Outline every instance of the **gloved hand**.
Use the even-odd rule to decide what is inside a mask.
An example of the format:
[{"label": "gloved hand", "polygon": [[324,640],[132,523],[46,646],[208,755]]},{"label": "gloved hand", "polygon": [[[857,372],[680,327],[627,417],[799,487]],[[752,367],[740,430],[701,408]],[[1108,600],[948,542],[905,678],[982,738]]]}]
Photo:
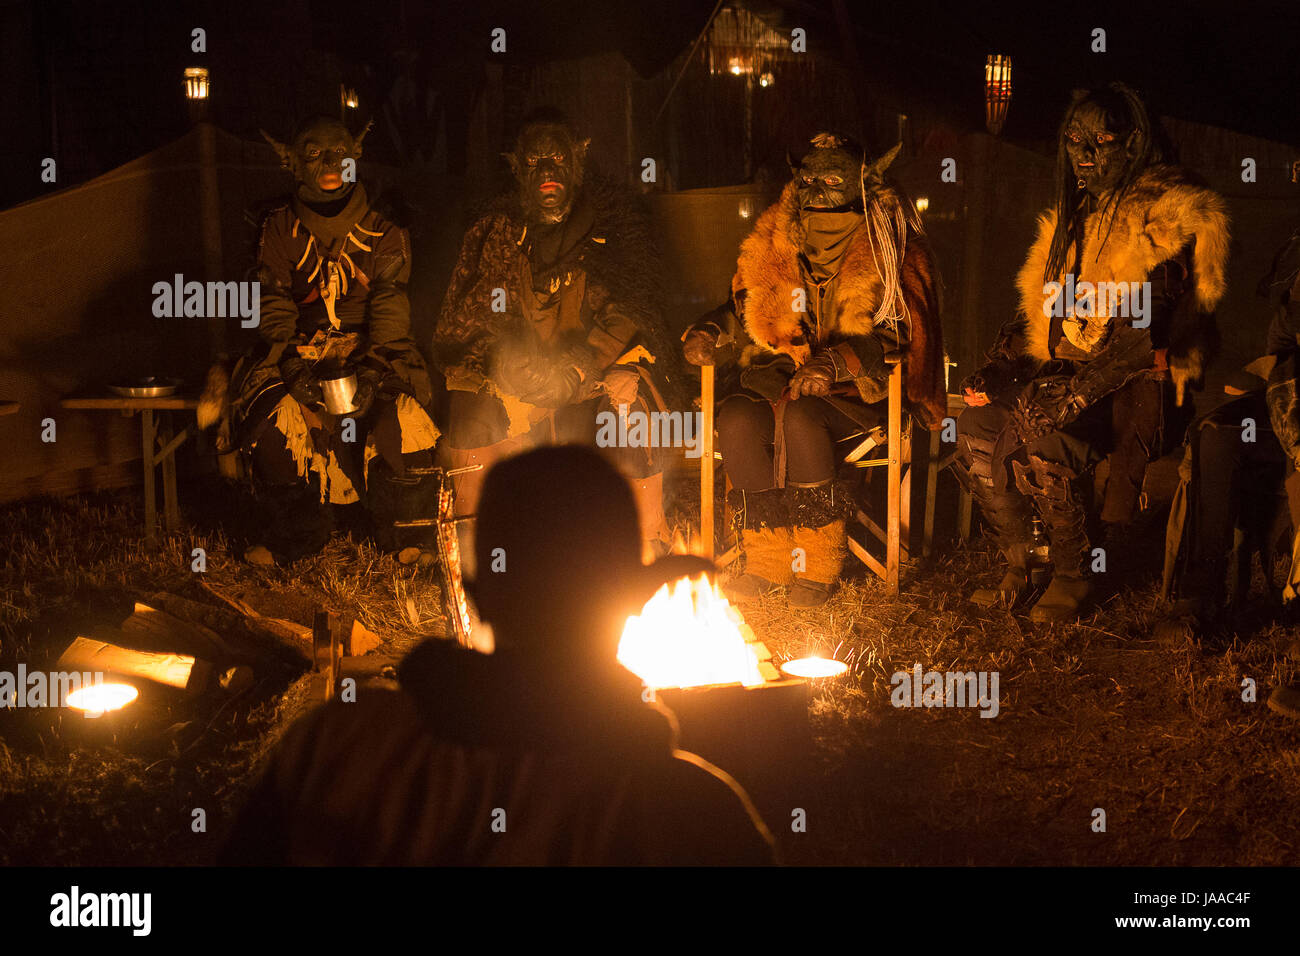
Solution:
[{"label": "gloved hand", "polygon": [[692,365],[699,366],[711,365],[715,364],[715,353],[720,335],[717,326],[710,323],[697,326],[688,330],[683,340],[683,354],[686,362]]},{"label": "gloved hand", "polygon": [[412,391],[418,404],[425,406],[432,400],[432,387],[428,373],[422,366],[408,363],[400,360],[393,360],[392,365],[394,378],[400,380],[403,391],[407,388]]},{"label": "gloved hand", "polygon": [[791,398],[796,400],[802,397],[823,397],[829,395],[832,387],[836,382],[838,373],[835,361],[829,351],[823,351],[813,356],[796,371],[789,384]]},{"label": "gloved hand", "polygon": [[620,406],[630,406],[636,402],[638,395],[640,375],[635,368],[628,366],[617,366],[609,371],[601,382],[601,386],[609,398],[610,404],[616,408]]},{"label": "gloved hand", "polygon": [[354,410],[348,415],[358,418],[365,416],[370,410],[378,394],[382,378],[382,374],[370,368],[364,368],[358,371],[358,384],[352,400]]},{"label": "gloved hand", "polygon": [[292,397],[301,404],[310,407],[321,404],[324,397],[320,384],[307,366],[304,360],[296,356],[283,359],[279,366],[282,379],[288,387]]},{"label": "gloved hand", "polygon": [[562,360],[553,365],[541,368],[538,372],[537,384],[519,395],[520,399],[529,404],[549,408],[558,408],[570,404],[576,398],[583,383],[581,374],[574,364],[562,364]]},{"label": "gloved hand", "polygon": [[1072,420],[1070,401],[1073,396],[1070,377],[1064,376],[1052,376],[1033,381],[1022,390],[1013,407],[1011,420],[1012,426],[1021,442],[1026,444],[1057,430]]},{"label": "gloved hand", "polygon": [[991,363],[985,365],[967,377],[961,384],[961,389],[967,405],[977,406],[988,404],[991,391],[995,391],[991,383],[998,378],[995,365]]},{"label": "gloved hand", "polygon": [[499,344],[492,359],[490,375],[505,392],[519,397],[537,390],[544,384],[546,377],[545,361],[529,343],[506,339]]}]

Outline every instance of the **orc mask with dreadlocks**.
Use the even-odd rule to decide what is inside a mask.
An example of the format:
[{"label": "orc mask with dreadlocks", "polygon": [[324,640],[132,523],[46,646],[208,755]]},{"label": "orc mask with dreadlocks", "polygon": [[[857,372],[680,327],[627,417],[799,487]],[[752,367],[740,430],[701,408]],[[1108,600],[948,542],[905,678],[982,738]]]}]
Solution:
[{"label": "orc mask with dreadlocks", "polygon": [[1137,94],[1123,83],[1114,82],[1095,90],[1076,90],[1058,134],[1057,175],[1057,220],[1043,281],[1053,281],[1066,271],[1068,253],[1081,242],[1084,220],[1098,204],[1112,216],[1130,186],[1147,167],[1163,160],[1146,108]]}]

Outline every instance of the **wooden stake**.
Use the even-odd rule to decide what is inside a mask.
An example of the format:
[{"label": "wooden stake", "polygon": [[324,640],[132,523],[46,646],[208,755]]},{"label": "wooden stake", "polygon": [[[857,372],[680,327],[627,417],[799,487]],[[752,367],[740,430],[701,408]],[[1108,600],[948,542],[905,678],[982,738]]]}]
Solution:
[{"label": "wooden stake", "polygon": [[701,411],[702,415],[701,456],[701,555],[710,560],[714,559],[715,539],[714,500],[714,365],[701,365]]},{"label": "wooden stake", "polygon": [[901,360],[896,360],[891,371],[888,386],[888,455],[886,570],[885,581],[887,593],[893,597],[899,594],[901,510],[902,500],[901,476],[902,432],[901,424],[903,395]]}]

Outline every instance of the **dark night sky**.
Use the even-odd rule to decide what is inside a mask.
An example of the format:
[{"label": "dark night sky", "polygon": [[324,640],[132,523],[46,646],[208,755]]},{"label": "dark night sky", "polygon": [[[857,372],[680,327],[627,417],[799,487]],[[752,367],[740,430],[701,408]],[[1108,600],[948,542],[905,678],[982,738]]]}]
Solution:
[{"label": "dark night sky", "polygon": [[[73,182],[96,175],[181,135],[189,126],[175,78],[190,61],[187,31],[196,24],[209,29],[218,123],[252,140],[261,124],[286,134],[295,116],[335,95],[321,77],[346,75],[370,104],[382,101],[400,73],[396,53],[404,48],[419,58],[421,82],[464,113],[490,59],[487,36],[496,25],[509,30],[508,61],[517,65],[619,49],[645,77],[661,71],[693,42],[716,0],[322,0],[115,0],[2,0],[0,15],[0,77],[9,89],[7,135],[0,159],[22,169],[53,150],[66,160]],[[854,26],[867,98],[904,112],[926,104],[959,131],[983,127],[982,72],[986,53],[1013,56],[1015,91],[1004,138],[1038,145],[1051,138],[1072,89],[1121,78],[1144,94],[1153,111],[1300,146],[1300,56],[1300,1],[1267,0],[1209,3],[1199,0],[1097,0],[1066,5],[1020,2],[953,3],[948,0],[840,0]],[[748,0],[783,32],[796,25],[807,28],[810,53],[844,60],[846,47],[835,13],[837,0]],[[1106,29],[1108,52],[1098,55],[1089,49],[1092,28]],[[32,195],[16,187],[0,187],[0,206]],[[289,64],[296,44],[298,60],[318,73]]]},{"label": "dark night sky", "polygon": [[[1158,112],[1300,145],[1300,3],[1290,0],[1219,0],[1100,0],[1070,4],[917,0],[885,3],[843,0],[858,33],[858,45],[869,71],[888,67],[905,88],[941,99],[979,96],[978,82],[986,53],[1010,53],[1016,66],[1016,102],[1007,136],[1051,137],[1071,89],[1121,78],[1142,91]],[[474,4],[474,27],[510,23],[513,53],[531,57],[570,56],[616,46],[643,73],[653,73],[691,42],[714,6],[714,0],[518,2],[488,1]],[[783,25],[808,24],[811,46],[839,56],[839,38],[831,0],[768,0],[767,5],[781,7]],[[1090,46],[1093,27],[1107,30],[1107,53],[1092,53]],[[460,30],[461,14],[447,19],[444,30]],[[980,104],[975,102],[972,126],[981,124]]]}]

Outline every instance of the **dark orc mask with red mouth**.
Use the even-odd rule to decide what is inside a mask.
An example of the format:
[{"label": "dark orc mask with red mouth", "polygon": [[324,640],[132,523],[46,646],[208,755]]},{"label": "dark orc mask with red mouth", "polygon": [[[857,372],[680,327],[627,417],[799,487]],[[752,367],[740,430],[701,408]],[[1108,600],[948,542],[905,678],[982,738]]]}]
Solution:
[{"label": "dark orc mask with red mouth", "polygon": [[528,123],[520,132],[513,152],[504,154],[518,183],[520,198],[528,221],[537,224],[551,224],[563,222],[573,207],[583,181],[589,139],[579,139],[568,124],[560,120],[547,119]]}]

